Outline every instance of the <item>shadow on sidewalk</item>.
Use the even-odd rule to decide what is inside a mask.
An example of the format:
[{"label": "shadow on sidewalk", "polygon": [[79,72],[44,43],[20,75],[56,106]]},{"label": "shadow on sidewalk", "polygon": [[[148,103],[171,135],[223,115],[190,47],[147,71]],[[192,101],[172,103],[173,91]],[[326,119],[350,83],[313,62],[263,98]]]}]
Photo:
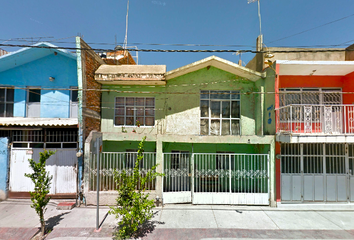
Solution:
[{"label": "shadow on sidewalk", "polygon": [[46,230],[48,231],[52,231],[55,226],[59,224],[62,219],[63,221],[63,216],[70,213],[71,212],[64,212],[66,213],[62,213],[58,215],[51,217],[46,220]]},{"label": "shadow on sidewalk", "polygon": [[[157,224],[165,224],[165,222],[156,221],[156,220],[151,221],[149,220],[140,226],[135,234],[133,234],[132,238],[135,239],[146,237],[147,235],[148,234],[153,232]],[[118,226],[116,227],[115,227],[113,232],[112,235],[115,236],[119,236],[119,226]],[[157,211],[152,215],[157,215],[158,211]]]}]

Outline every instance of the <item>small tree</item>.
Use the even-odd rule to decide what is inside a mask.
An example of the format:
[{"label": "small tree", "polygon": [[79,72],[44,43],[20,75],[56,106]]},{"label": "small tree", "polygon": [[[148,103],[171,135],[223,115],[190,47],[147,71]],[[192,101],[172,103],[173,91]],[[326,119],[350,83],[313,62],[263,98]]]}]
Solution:
[{"label": "small tree", "polygon": [[25,174],[25,176],[31,179],[35,186],[34,191],[30,192],[32,204],[31,207],[34,208],[40,219],[41,227],[41,235],[44,236],[45,232],[45,225],[44,214],[46,210],[46,206],[51,198],[47,196],[48,192],[49,194],[50,184],[53,177],[48,174],[50,173],[45,170],[46,160],[52,155],[56,152],[44,150],[44,152],[40,152],[40,157],[38,163],[32,159],[29,159],[29,163],[33,173],[29,174]]},{"label": "small tree", "polygon": [[117,236],[122,239],[125,239],[132,236],[142,224],[152,218],[153,214],[152,209],[154,206],[154,200],[149,200],[148,198],[149,194],[145,194],[145,183],[153,180],[158,176],[164,176],[162,174],[155,172],[157,165],[153,166],[147,173],[145,176],[141,176],[139,172],[139,164],[143,157],[145,136],[139,144],[135,165],[132,173],[130,173],[125,169],[120,172],[116,171],[114,173],[114,177],[115,181],[119,187],[118,192],[119,196],[116,198],[117,206],[109,207],[112,209],[108,212],[115,215],[117,219],[121,216],[122,220],[118,223],[119,229]]}]

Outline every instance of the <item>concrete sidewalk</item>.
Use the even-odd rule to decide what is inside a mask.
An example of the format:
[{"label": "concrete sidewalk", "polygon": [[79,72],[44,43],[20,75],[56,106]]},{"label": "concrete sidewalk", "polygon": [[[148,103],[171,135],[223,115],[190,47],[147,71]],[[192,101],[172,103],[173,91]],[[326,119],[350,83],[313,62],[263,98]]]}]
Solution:
[{"label": "concrete sidewalk", "polygon": [[[206,239],[210,240],[223,239],[321,239],[354,239],[354,209],[352,204],[332,205],[328,204],[310,205],[281,205],[279,208],[239,206],[178,204],[155,208],[155,215],[151,222],[146,225],[141,235],[141,239]],[[51,200],[46,213],[47,225],[53,229],[46,239],[66,240],[71,239],[83,240],[90,239],[112,239],[112,234],[118,221],[111,215],[107,215],[109,207],[100,207],[100,216],[101,232],[94,232],[96,224],[96,207],[77,207],[71,210],[57,210],[56,206],[58,202]],[[40,225],[34,209],[30,208],[31,200],[8,200],[0,203],[0,239],[29,239],[37,232]]]}]

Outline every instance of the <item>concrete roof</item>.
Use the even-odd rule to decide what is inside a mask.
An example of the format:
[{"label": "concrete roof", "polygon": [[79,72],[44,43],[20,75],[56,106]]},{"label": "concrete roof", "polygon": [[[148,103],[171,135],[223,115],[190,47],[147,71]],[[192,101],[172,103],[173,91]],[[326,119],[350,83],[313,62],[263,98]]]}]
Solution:
[{"label": "concrete roof", "polygon": [[305,75],[314,76],[344,76],[354,71],[354,61],[309,61],[287,60],[276,60],[276,64],[279,65],[279,75],[298,75],[307,76]]},{"label": "concrete roof", "polygon": [[[57,52],[57,53],[73,59],[76,60],[76,54],[67,51],[62,49],[50,49],[52,48],[56,48],[58,47],[54,45],[46,42],[40,42],[31,46],[37,46],[35,47],[29,47],[23,48],[5,55],[0,56],[0,72],[31,62],[49,55],[55,52]],[[44,47],[42,48],[35,48],[37,47]],[[50,48],[45,48],[45,47],[49,47]]]},{"label": "concrete roof", "polygon": [[166,65],[101,65],[96,71],[95,73],[98,74],[148,74],[164,74],[166,71]]},{"label": "concrete roof", "polygon": [[193,72],[209,66],[212,66],[225,71],[229,72],[238,76],[243,77],[252,81],[256,81],[260,79],[265,77],[265,73],[260,73],[232,62],[215,56],[210,57],[206,58],[187,65],[170,71],[165,74],[167,80],[181,76],[185,74]]},{"label": "concrete roof", "polygon": [[4,118],[0,118],[0,126],[38,126],[36,127],[45,126],[77,126],[78,122],[78,118],[32,118],[12,117],[6,117]]},{"label": "concrete roof", "polygon": [[166,65],[102,65],[95,71],[95,80],[101,84],[120,85],[165,85],[166,83],[164,75],[166,71]]}]

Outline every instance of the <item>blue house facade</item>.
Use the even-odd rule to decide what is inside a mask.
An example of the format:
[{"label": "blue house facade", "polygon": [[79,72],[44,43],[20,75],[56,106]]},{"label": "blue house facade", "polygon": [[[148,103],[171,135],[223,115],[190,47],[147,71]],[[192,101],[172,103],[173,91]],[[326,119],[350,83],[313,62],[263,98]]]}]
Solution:
[{"label": "blue house facade", "polygon": [[28,192],[34,189],[29,179],[25,178],[24,173],[30,172],[28,161],[31,158],[37,159],[42,149],[52,149],[57,152],[47,162],[47,168],[53,176],[50,193],[54,196],[77,197],[77,175],[78,163],[76,155],[78,146],[77,128],[78,122],[78,86],[76,54],[60,49],[49,43],[42,42],[34,45],[0,57],[0,137],[8,138],[8,161],[1,161],[0,175],[9,176],[6,180],[6,196],[13,197],[29,196]]}]

